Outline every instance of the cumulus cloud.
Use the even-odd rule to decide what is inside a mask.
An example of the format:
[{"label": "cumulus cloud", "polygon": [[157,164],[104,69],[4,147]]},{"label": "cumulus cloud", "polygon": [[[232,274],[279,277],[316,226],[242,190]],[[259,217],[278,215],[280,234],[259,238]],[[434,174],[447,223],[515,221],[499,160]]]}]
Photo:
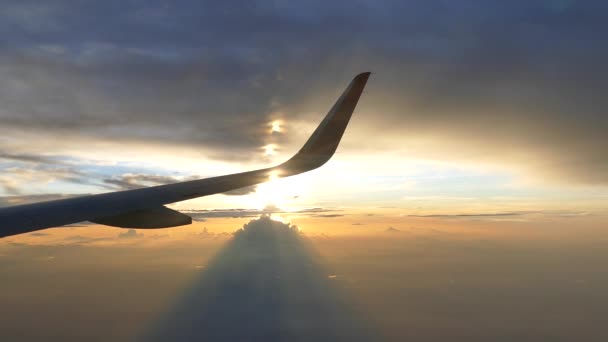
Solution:
[{"label": "cumulus cloud", "polygon": [[[204,340],[227,341],[271,341],[284,340],[286,335],[292,340],[372,341],[374,336],[367,320],[351,307],[349,298],[335,287],[339,285],[333,277],[335,273],[324,269],[318,262],[306,239],[301,236],[297,227],[290,224],[272,220],[270,216],[264,215],[249,222],[234,233],[234,237],[224,245],[204,267],[200,276],[190,277],[187,291],[153,324],[146,341]],[[235,322],[247,322],[240,325],[235,329]]]},{"label": "cumulus cloud", "polygon": [[253,239],[264,238],[268,238],[276,235],[277,234],[298,234],[299,230],[297,226],[273,220],[269,215],[262,215],[260,218],[250,221],[234,233],[235,238]]}]

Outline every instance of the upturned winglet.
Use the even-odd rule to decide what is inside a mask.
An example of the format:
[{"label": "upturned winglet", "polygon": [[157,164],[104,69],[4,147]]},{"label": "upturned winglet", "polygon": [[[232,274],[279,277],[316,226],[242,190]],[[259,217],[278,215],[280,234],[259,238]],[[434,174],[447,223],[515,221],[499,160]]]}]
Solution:
[{"label": "upturned winglet", "polygon": [[284,171],[286,175],[292,175],[311,170],[319,167],[326,163],[334,154],[338,146],[370,75],[370,72],[365,72],[356,76],[342,94],[320,124],[297,154],[286,162],[279,166]]}]

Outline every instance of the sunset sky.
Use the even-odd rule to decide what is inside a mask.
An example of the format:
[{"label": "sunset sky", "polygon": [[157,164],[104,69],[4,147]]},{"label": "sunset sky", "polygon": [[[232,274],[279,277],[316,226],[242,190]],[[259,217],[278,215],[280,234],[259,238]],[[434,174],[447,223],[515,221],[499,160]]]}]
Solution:
[{"label": "sunset sky", "polygon": [[[417,316],[406,324],[396,319],[398,309],[384,305],[393,294],[406,293],[414,297],[425,287],[467,276],[460,300],[477,291],[483,271],[491,272],[497,265],[477,263],[497,254],[507,269],[527,268],[521,279],[533,279],[536,268],[548,270],[546,278],[529,283],[534,292],[561,277],[577,289],[570,288],[572,311],[561,318],[573,329],[547,333],[559,323],[516,329],[490,324],[486,334],[475,335],[441,315],[439,322],[451,336],[490,338],[497,335],[524,338],[561,337],[584,331],[593,336],[594,323],[577,324],[576,317],[606,309],[586,307],[581,303],[607,297],[598,289],[608,281],[595,266],[576,271],[582,259],[589,265],[606,265],[608,241],[608,96],[607,2],[599,1],[551,0],[517,1],[282,1],[9,1],[0,2],[0,206],[127,189],[240,172],[280,164],[300,148],[356,73],[373,72],[334,158],[318,170],[229,194],[215,195],[170,205],[197,220],[192,226],[147,231],[112,228],[86,223],[0,239],[0,269],[15,278],[1,286],[0,304],[17,306],[25,291],[19,279],[34,279],[43,285],[53,273],[39,265],[42,259],[68,275],[103,264],[104,279],[114,272],[128,274],[134,262],[145,264],[140,276],[118,284],[132,284],[153,275],[154,260],[162,260],[160,269],[185,266],[191,272],[200,272],[215,255],[237,243],[231,234],[249,221],[262,222],[264,212],[287,227],[291,224],[317,248],[319,265],[344,272],[331,279],[357,278],[343,284],[372,315],[391,314],[392,320],[376,322],[388,338],[437,339],[427,317]],[[191,279],[182,274],[183,283],[158,285],[156,296],[170,302]],[[379,282],[377,291],[363,286],[389,274],[421,283],[406,290],[398,283]],[[143,332],[150,314],[131,327],[112,331],[108,336],[123,338]],[[41,298],[23,303],[23,315],[47,302]],[[429,269],[420,273],[412,256],[426,255]],[[5,336],[16,336],[29,329],[6,323]],[[53,335],[66,338],[89,336],[83,331]],[[506,292],[513,291],[500,276],[494,285]],[[466,269],[462,275],[446,275],[445,267]],[[99,318],[113,311],[100,302]],[[41,331],[51,331],[59,322],[41,324]],[[83,294],[53,293],[70,300]],[[377,262],[357,269],[354,265],[370,259]],[[551,301],[544,292],[538,311]],[[406,336],[398,327],[403,323],[411,329]],[[163,312],[161,302],[147,312]],[[521,308],[512,315],[537,313]],[[529,259],[513,258],[523,249]],[[433,295],[434,305],[448,305]],[[566,271],[549,260],[560,260]],[[122,320],[110,326],[126,326]],[[470,319],[485,319],[481,313]]]}]

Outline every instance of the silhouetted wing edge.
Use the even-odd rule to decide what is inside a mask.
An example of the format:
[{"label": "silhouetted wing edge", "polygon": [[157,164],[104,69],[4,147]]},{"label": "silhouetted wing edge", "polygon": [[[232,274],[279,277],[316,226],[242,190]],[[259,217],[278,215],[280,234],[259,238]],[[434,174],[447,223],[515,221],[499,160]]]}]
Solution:
[{"label": "silhouetted wing edge", "polygon": [[325,164],[335,152],[370,74],[366,72],[355,77],[299,152],[280,166],[235,174],[158,186],[71,198],[0,208],[0,238],[13,235],[85,221],[92,221],[124,227],[155,228],[149,221],[154,218],[163,221],[162,227],[170,226],[173,219],[177,225],[187,224],[185,215],[163,207],[164,205],[199,197],[220,193],[261,183],[268,181],[271,174],[285,177],[313,170]]}]

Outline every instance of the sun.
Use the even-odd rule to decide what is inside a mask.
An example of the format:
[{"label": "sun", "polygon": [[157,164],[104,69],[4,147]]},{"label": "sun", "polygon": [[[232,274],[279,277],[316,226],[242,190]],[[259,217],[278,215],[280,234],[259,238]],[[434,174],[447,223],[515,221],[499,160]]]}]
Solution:
[{"label": "sun", "polygon": [[271,133],[280,133],[282,130],[282,123],[280,120],[276,120],[272,122],[271,123]]},{"label": "sun", "polygon": [[280,178],[280,171],[275,170],[268,173],[268,177],[269,181],[258,186],[254,195],[255,206],[260,209],[274,207],[288,212],[293,201],[303,194],[306,190],[302,182],[298,182],[296,178]]},{"label": "sun", "polygon": [[277,145],[275,144],[268,144],[262,147],[262,148],[264,151],[264,155],[267,156],[274,156],[276,153]]}]

